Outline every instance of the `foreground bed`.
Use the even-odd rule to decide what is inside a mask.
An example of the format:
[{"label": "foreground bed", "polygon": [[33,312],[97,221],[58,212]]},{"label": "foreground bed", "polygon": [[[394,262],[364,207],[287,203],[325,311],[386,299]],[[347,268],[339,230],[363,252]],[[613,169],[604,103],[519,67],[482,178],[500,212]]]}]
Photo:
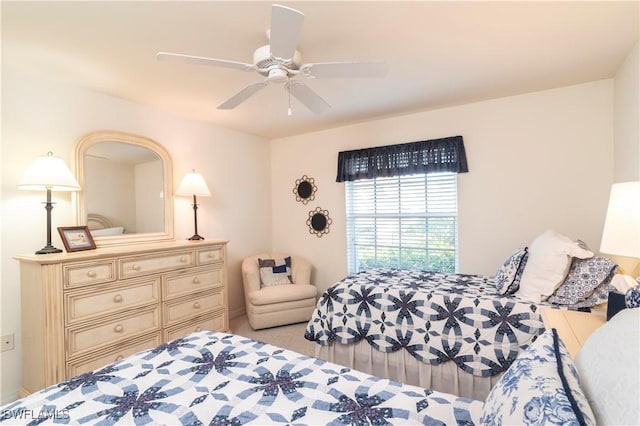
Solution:
[{"label": "foreground bed", "polygon": [[639,387],[640,309],[628,309],[621,312],[593,334],[578,354],[574,364],[554,329],[548,330],[520,355],[492,390],[486,401],[475,401],[379,378],[287,350],[238,336],[215,332],[198,332],[55,385],[1,408],[0,422],[10,424],[38,424],[43,423],[124,425],[143,424],[183,425],[298,424],[426,424],[431,425],[472,424],[640,424],[640,416],[637,406]]},{"label": "foreground bed", "polygon": [[532,303],[517,298],[498,294],[492,279],[486,276],[389,269],[374,269],[346,277],[323,293],[305,332],[306,339],[317,342],[315,353],[316,357],[365,372],[415,385],[474,399],[484,400],[492,388],[519,354],[531,344],[545,329],[539,310],[540,306],[560,307],[549,303]]},{"label": "foreground bed", "polygon": [[20,400],[2,409],[2,420],[10,424],[38,422],[38,418],[52,422],[70,423],[195,425],[252,423],[257,424],[280,423],[313,424],[376,422],[384,423],[385,419],[404,424],[423,424],[437,422],[448,424],[475,424],[481,413],[482,403],[381,379],[293,352],[238,336],[213,332],[199,332],[136,355],[96,371],[81,375]]}]

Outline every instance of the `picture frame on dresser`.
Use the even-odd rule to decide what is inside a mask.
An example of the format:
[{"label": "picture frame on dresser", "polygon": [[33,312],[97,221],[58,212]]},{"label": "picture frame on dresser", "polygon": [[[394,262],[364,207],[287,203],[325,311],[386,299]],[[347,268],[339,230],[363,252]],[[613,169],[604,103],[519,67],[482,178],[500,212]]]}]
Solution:
[{"label": "picture frame on dresser", "polygon": [[88,226],[73,226],[71,227],[57,227],[58,231],[67,252],[72,252],[97,249],[94,241]]}]

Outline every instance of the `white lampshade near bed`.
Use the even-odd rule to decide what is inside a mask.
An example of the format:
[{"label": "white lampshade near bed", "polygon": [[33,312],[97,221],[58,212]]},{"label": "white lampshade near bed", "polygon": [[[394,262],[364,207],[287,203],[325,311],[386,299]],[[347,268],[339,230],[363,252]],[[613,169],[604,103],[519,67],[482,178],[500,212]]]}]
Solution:
[{"label": "white lampshade near bed", "polygon": [[625,267],[632,276],[626,275],[621,275],[614,277],[614,287],[624,293],[629,286],[633,287],[637,285],[633,279],[633,275],[640,275],[640,269],[637,264],[640,257],[640,181],[631,181],[633,182],[616,183],[612,185],[607,213],[601,242],[600,251],[604,253],[631,258]]},{"label": "white lampshade near bed", "polygon": [[640,181],[634,182],[617,183],[612,185],[607,213],[601,242],[600,251],[605,253],[629,257],[640,258]]}]

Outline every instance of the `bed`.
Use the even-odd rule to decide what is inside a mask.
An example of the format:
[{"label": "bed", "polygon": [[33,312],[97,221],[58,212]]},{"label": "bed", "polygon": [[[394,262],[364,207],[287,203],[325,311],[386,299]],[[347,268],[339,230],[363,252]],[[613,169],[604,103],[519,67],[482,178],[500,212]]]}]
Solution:
[{"label": "bed", "polygon": [[402,424],[425,424],[433,421],[448,424],[474,424],[481,414],[482,402],[447,395],[371,376],[294,352],[239,336],[203,330],[45,389],[2,408],[2,422],[10,423],[37,424],[39,420],[75,424],[112,424],[217,425],[290,423],[315,424],[374,422],[389,419]]},{"label": "bed", "polygon": [[123,425],[162,424],[167,425],[316,424],[456,424],[463,425],[486,424],[639,424],[640,419],[637,407],[640,371],[638,366],[640,309],[625,309],[594,333],[578,354],[574,363],[555,330],[547,330],[515,360],[484,401],[473,400],[380,378],[278,347],[228,333],[205,331],[194,333],[54,385],[0,408],[0,424],[84,424]]},{"label": "bed", "polygon": [[[323,293],[305,331],[305,338],[316,343],[314,356],[351,368],[415,385],[474,399],[484,400],[492,388],[520,353],[528,347],[545,329],[538,307],[548,306],[560,309],[579,309],[589,311],[592,307],[606,301],[610,282],[617,266],[610,260],[593,255],[590,251],[577,247],[571,253],[578,256],[563,273],[563,282],[545,302],[519,298],[520,284],[527,268],[534,272],[537,259],[530,260],[531,252],[526,248],[516,250],[503,264],[494,278],[489,276],[392,269],[371,269],[344,278]],[[583,284],[585,272],[598,269],[595,278]],[[508,280],[495,284],[502,271],[507,271]],[[585,244],[571,241],[572,247]],[[535,240],[531,248],[538,246]]]}]

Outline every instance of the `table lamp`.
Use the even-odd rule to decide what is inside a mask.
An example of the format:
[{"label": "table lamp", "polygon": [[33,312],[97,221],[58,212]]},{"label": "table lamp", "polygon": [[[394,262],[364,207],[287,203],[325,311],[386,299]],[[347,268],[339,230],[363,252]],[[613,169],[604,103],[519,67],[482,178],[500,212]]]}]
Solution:
[{"label": "table lamp", "polygon": [[76,191],[80,190],[80,186],[63,160],[58,157],[54,157],[52,152],[48,152],[47,156],[40,156],[35,158],[18,183],[18,189],[43,191],[46,190],[47,196],[45,204],[45,208],[47,212],[47,243],[42,249],[35,252],[37,254],[42,254],[59,253],[63,251],[55,247],[51,244],[51,212],[54,204],[51,200],[51,195],[52,191]]},{"label": "table lamp", "polygon": [[[601,243],[600,251],[608,254],[633,258],[640,259],[640,180],[631,182],[617,183],[612,185]],[[627,290],[625,296],[619,296],[613,292],[609,294],[609,301],[607,317],[609,318],[625,305],[629,307],[640,307],[640,288],[636,285]]]},{"label": "table lamp", "polygon": [[211,196],[210,192],[202,176],[194,171],[185,175],[182,180],[176,191],[176,195],[181,196],[193,196],[194,224],[195,231],[193,236],[187,239],[192,240],[203,240],[204,238],[198,234],[197,217],[197,196]]}]

